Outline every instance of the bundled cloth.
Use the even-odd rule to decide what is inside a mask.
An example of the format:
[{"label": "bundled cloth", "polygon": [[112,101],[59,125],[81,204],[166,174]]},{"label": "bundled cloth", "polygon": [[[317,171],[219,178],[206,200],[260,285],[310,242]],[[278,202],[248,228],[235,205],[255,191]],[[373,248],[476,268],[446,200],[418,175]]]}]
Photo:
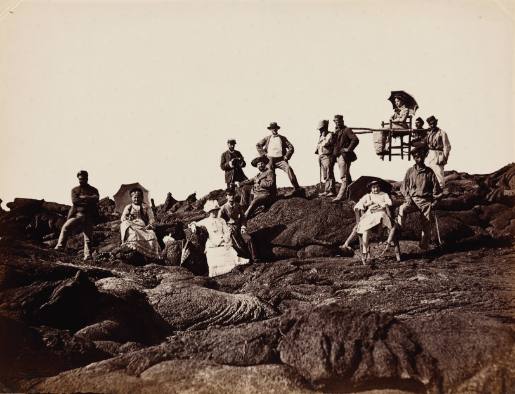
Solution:
[{"label": "bundled cloth", "polygon": [[125,207],[121,217],[120,231],[121,233],[122,247],[126,247],[150,258],[160,258],[160,247],[155,232],[148,227],[154,223],[154,218],[152,210],[147,204],[136,205],[131,203]]}]

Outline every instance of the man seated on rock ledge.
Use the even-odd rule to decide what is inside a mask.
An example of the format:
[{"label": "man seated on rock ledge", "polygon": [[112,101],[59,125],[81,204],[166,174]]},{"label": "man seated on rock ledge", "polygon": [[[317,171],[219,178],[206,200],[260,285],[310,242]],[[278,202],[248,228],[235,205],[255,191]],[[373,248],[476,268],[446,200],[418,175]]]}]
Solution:
[{"label": "man seated on rock ledge", "polygon": [[428,153],[427,145],[423,144],[418,144],[411,150],[411,154],[415,162],[413,166],[408,169],[401,187],[401,191],[404,197],[404,202],[400,207],[394,228],[388,237],[387,246],[391,244],[395,237],[399,227],[402,228],[404,226],[407,214],[412,211],[417,211],[420,217],[422,230],[420,245],[421,249],[426,250],[429,248],[429,244],[431,237],[431,217],[433,208],[438,200],[442,195],[442,190],[437,178],[433,170],[425,165],[424,161]]},{"label": "man seated on rock ledge", "polygon": [[231,238],[233,247],[239,256],[248,259],[252,262],[256,261],[257,258],[254,244],[250,234],[247,233],[246,228],[246,223],[247,221],[243,209],[239,203],[235,201],[235,194],[232,189],[228,189],[226,192],[227,201],[221,208],[218,214],[218,217],[226,221],[227,224],[231,231]]},{"label": "man seated on rock ledge", "polygon": [[84,260],[90,259],[91,255],[90,246],[93,229],[93,223],[98,214],[99,191],[96,188],[88,184],[88,171],[82,170],[77,173],[77,177],[79,182],[79,186],[73,188],[71,192],[72,206],[69,211],[67,220],[61,230],[57,245],[55,247],[56,250],[61,250],[65,248],[68,238],[72,232],[80,229],[84,235]]},{"label": "man seated on rock ledge", "polygon": [[259,172],[256,176],[248,180],[241,182],[239,186],[244,186],[249,184],[253,184],[252,192],[253,198],[245,213],[245,218],[250,219],[258,207],[263,206],[267,207],[272,204],[275,199],[277,194],[275,173],[273,169],[266,167],[270,160],[265,156],[261,156],[252,160],[251,165],[258,168]]}]

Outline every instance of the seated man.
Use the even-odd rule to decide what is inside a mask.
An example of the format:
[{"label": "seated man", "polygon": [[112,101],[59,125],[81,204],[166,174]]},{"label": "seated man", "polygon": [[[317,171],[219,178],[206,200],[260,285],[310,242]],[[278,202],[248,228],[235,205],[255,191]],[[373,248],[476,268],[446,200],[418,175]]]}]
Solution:
[{"label": "seated man", "polygon": [[130,190],[131,202],[124,209],[121,216],[120,231],[121,233],[122,249],[125,247],[131,250],[135,251],[148,258],[157,259],[161,258],[160,248],[153,226],[155,222],[153,211],[147,204],[143,203],[143,193],[141,189],[136,187]]},{"label": "seated man", "polygon": [[431,216],[433,207],[442,194],[442,190],[435,174],[432,169],[426,166],[424,161],[428,153],[426,144],[420,144],[412,149],[411,154],[415,162],[414,166],[410,167],[405,176],[401,189],[404,199],[404,203],[400,206],[397,218],[397,222],[388,238],[388,244],[394,240],[398,227],[402,228],[405,223],[407,214],[411,211],[417,211],[420,217],[422,230],[420,246],[424,251],[429,248],[431,224]]},{"label": "seated man", "polygon": [[69,211],[67,219],[61,230],[57,245],[55,247],[56,250],[61,250],[65,248],[69,237],[74,231],[79,230],[83,232],[84,238],[84,260],[91,258],[90,244],[93,232],[93,225],[95,220],[98,216],[99,191],[88,183],[88,171],[82,170],[77,173],[77,177],[79,182],[79,186],[73,188],[71,192],[72,206]]},{"label": "seated man", "polygon": [[235,200],[235,194],[233,190],[229,189],[226,193],[227,201],[221,208],[217,216],[225,220],[231,231],[231,238],[233,247],[240,257],[251,259],[251,262],[257,260],[254,243],[251,237],[246,230],[246,220],[243,209]]},{"label": "seated man", "polygon": [[238,256],[235,249],[232,247],[231,236],[231,231],[225,221],[217,216],[218,211],[220,208],[217,200],[207,200],[204,206],[204,211],[208,213],[208,217],[197,222],[190,223],[189,227],[192,232],[197,232],[199,226],[204,227],[208,233],[208,238],[205,245],[205,252],[209,269],[209,276],[221,275],[230,271],[237,265],[245,264],[249,261]]},{"label": "seated man", "polygon": [[269,206],[275,199],[277,193],[275,175],[274,170],[267,167],[269,160],[266,156],[260,156],[251,161],[252,166],[257,167],[259,172],[256,176],[248,180],[241,182],[240,186],[244,186],[248,184],[253,184],[252,192],[253,198],[245,213],[245,218],[250,219],[258,206]]}]

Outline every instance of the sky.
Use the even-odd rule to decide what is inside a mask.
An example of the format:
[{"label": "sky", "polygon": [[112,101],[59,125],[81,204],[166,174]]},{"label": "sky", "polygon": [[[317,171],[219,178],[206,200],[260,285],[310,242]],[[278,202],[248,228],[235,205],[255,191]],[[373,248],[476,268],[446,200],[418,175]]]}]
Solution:
[{"label": "sky", "polygon": [[[514,161],[514,92],[515,8],[512,2],[483,0],[341,1],[166,2],[146,1],[22,1],[0,0],[0,196],[5,203],[20,196],[70,204],[70,189],[77,184],[76,174],[81,168],[90,171],[90,183],[99,189],[101,197],[114,195],[121,183],[141,182],[159,205],[169,191],[178,201],[195,191],[198,197],[225,186],[219,159],[228,138],[234,138],[248,163],[256,156],[255,143],[270,132],[265,127],[274,120],[281,125],[281,132],[295,145],[295,152],[290,162],[302,186],[319,182],[318,160],[314,152],[318,136],[317,125],[322,118],[332,120],[335,114],[343,114],[347,126],[376,128],[393,113],[388,97],[391,90],[405,90],[414,96],[419,104],[418,117],[437,116],[441,128],[447,132],[453,149],[446,169],[486,174]],[[390,162],[381,160],[374,154],[371,135],[363,135],[356,150],[359,159],[351,165],[352,176],[371,175],[399,181],[412,162],[395,158]],[[290,186],[287,176],[278,169],[278,186]],[[250,165],[244,170],[249,178],[257,172]]]}]

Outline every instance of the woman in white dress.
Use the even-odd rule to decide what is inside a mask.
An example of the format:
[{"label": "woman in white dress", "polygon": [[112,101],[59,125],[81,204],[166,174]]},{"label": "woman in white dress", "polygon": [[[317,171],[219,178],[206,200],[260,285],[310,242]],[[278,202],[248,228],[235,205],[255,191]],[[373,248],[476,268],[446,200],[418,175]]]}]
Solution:
[{"label": "woman in white dress", "polygon": [[381,191],[380,184],[378,181],[371,181],[368,186],[371,192],[362,197],[355,206],[354,208],[364,212],[359,221],[356,232],[363,235],[363,255],[365,260],[368,260],[370,256],[369,241],[369,233],[371,229],[381,224],[383,226],[391,229],[393,225],[387,210],[392,205],[392,201],[387,193]]},{"label": "woman in white dress", "polygon": [[208,213],[208,217],[197,222],[193,222],[188,225],[191,231],[195,232],[197,226],[201,226],[205,227],[209,235],[207,242],[206,240],[205,250],[207,261],[209,268],[209,276],[214,276],[223,274],[232,270],[235,266],[248,263],[248,259],[245,259],[238,256],[236,250],[232,247],[231,236],[231,231],[224,219],[216,217],[220,207],[216,200],[208,200],[204,206],[204,211]]},{"label": "woman in white dress", "polygon": [[156,259],[160,259],[160,247],[155,233],[153,227],[155,221],[152,209],[147,204],[143,203],[143,191],[138,188],[134,188],[129,191],[132,203],[127,205],[124,209],[121,218],[120,230],[121,234],[122,248],[125,247],[137,252],[147,257]]}]

